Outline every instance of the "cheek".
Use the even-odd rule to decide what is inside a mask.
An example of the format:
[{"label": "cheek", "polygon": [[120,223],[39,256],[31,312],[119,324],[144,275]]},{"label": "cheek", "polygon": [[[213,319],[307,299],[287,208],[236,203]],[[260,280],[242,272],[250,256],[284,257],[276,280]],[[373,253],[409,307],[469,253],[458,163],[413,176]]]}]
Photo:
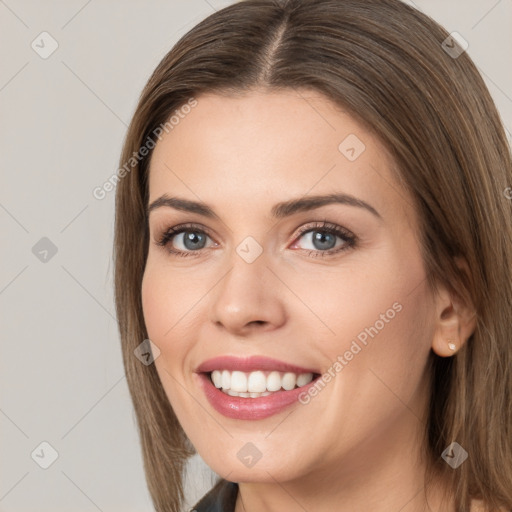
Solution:
[{"label": "cheek", "polygon": [[193,315],[193,311],[204,292],[202,284],[202,280],[190,274],[173,270],[154,258],[149,257],[143,277],[141,289],[141,296],[143,313],[149,337],[162,342],[177,338],[177,333],[187,328],[187,323]]},{"label": "cheek", "polygon": [[421,378],[421,372],[427,361],[433,334],[432,312],[433,308],[420,256],[407,258],[407,265],[403,264],[399,254],[381,254],[373,261],[360,261],[330,273],[328,280],[323,273],[302,273],[306,277],[294,289],[317,314],[321,322],[314,320],[316,332],[321,333],[319,347],[326,355],[331,366],[341,355],[347,363],[343,369],[346,376],[357,380],[368,377],[366,370],[373,369],[381,371],[393,386],[405,388]]},{"label": "cheek", "polygon": [[181,418],[193,417],[198,414],[193,408],[193,404],[183,396],[183,369],[186,364],[189,347],[185,334],[190,327],[187,323],[187,313],[197,301],[197,285],[186,284],[187,279],[180,279],[179,272],[170,271],[163,262],[156,262],[149,255],[141,286],[141,297],[144,319],[149,339],[160,348],[160,356],[156,358],[154,363],[165,392],[176,414]]},{"label": "cheek", "polygon": [[[399,413],[404,403],[419,416],[424,405],[423,401],[426,391],[425,372],[430,352],[433,333],[430,296],[426,282],[421,280],[419,286],[414,279],[404,279],[400,287],[392,288],[391,292],[374,290],[369,296],[369,301],[361,308],[351,309],[357,312],[357,325],[353,325],[351,331],[352,335],[346,343],[345,359],[352,358],[344,370],[345,390],[357,390],[362,403],[366,404],[368,413],[379,416],[381,422],[388,416],[392,417],[394,413]],[[358,350],[356,355],[351,354]]]},{"label": "cheek", "polygon": [[[409,305],[414,298],[412,291],[423,279],[422,269],[411,265],[404,269],[397,259],[379,253],[371,258],[364,258],[357,256],[327,271],[323,268],[315,269],[307,268],[295,269],[295,278],[288,277],[288,282],[292,282],[294,292],[316,316],[315,326],[325,343],[339,350],[348,341],[358,337],[364,343],[365,339],[371,340],[376,331],[389,331],[389,325],[393,324],[397,318],[406,316],[403,311],[412,309]],[[295,316],[300,321],[300,315]]]}]

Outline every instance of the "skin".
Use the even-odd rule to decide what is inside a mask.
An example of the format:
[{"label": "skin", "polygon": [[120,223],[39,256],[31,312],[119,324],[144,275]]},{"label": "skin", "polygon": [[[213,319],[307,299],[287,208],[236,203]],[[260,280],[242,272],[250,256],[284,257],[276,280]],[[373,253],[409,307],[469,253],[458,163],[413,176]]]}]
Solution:
[{"label": "skin", "polygon": [[[143,311],[149,336],[162,352],[154,362],[168,398],[184,430],[203,459],[217,473],[241,486],[235,511],[410,511],[427,510],[423,487],[422,439],[428,394],[427,358],[432,349],[440,356],[451,356],[446,340],[453,340],[459,349],[474,329],[464,306],[456,303],[442,286],[435,296],[429,290],[419,244],[418,218],[411,199],[394,178],[392,157],[374,136],[325,97],[313,91],[268,92],[256,90],[237,98],[210,94],[198,96],[198,105],[156,144],[150,165],[149,204],[164,194],[207,203],[216,211],[219,220],[163,206],[150,212],[150,245],[142,286]],[[298,403],[269,418],[251,421],[227,418],[217,412],[206,399],[194,370],[204,360],[221,355],[263,355],[325,372],[346,352],[357,335],[374,324],[397,302],[402,308],[306,406]],[[368,203],[380,214],[379,218],[363,208],[335,203],[280,219],[270,217],[272,205],[289,199],[342,191]],[[209,230],[205,247],[188,257],[177,256],[155,243],[166,229],[190,221]],[[357,238],[355,247],[322,258],[322,246],[312,242],[311,231],[298,237],[299,229],[324,220],[350,230]],[[264,249],[261,255],[250,265],[236,253],[237,246],[249,235]],[[352,162],[337,147],[350,134],[355,134],[367,148]],[[249,469],[238,459],[237,452],[249,441],[261,452],[261,459]],[[440,482],[428,500],[430,510],[440,510]],[[182,234],[169,243],[172,248],[194,252],[183,245]],[[336,249],[344,243],[337,238]]]}]

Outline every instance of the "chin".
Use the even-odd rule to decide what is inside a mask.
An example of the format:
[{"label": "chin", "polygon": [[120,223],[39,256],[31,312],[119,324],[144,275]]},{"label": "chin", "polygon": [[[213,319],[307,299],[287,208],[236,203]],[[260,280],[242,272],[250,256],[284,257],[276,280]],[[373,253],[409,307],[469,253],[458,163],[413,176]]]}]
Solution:
[{"label": "chin", "polygon": [[248,441],[233,440],[233,446],[227,448],[223,451],[215,450],[214,454],[209,446],[202,450],[200,445],[196,450],[208,466],[216,473],[227,480],[237,482],[271,483],[294,480],[310,472],[311,467],[307,465],[305,459],[299,456],[300,452],[290,447],[286,448],[274,446],[270,443],[259,443],[260,450],[256,446],[259,442],[252,443]]}]

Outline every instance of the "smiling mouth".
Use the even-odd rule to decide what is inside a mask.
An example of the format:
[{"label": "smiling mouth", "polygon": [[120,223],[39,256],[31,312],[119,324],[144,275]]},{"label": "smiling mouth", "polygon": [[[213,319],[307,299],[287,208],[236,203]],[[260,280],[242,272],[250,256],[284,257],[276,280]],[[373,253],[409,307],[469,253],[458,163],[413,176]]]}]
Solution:
[{"label": "smiling mouth", "polygon": [[257,370],[249,372],[222,370],[215,370],[206,373],[213,385],[222,392],[230,396],[249,398],[257,398],[271,395],[277,392],[290,391],[307,385],[321,375],[314,373],[301,373]]}]

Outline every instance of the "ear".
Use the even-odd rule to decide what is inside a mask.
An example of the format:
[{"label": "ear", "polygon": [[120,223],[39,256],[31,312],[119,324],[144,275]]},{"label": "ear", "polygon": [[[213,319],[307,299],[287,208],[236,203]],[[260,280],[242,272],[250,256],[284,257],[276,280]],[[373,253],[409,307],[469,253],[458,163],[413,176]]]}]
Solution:
[{"label": "ear", "polygon": [[[432,348],[435,353],[442,357],[448,357],[454,355],[467,341],[473,333],[476,326],[476,313],[472,304],[467,304],[459,297],[455,296],[449,292],[447,288],[440,286],[434,298],[436,315],[435,320],[436,324],[432,344]],[[459,260],[457,264],[464,267],[468,272],[467,265]]]}]

